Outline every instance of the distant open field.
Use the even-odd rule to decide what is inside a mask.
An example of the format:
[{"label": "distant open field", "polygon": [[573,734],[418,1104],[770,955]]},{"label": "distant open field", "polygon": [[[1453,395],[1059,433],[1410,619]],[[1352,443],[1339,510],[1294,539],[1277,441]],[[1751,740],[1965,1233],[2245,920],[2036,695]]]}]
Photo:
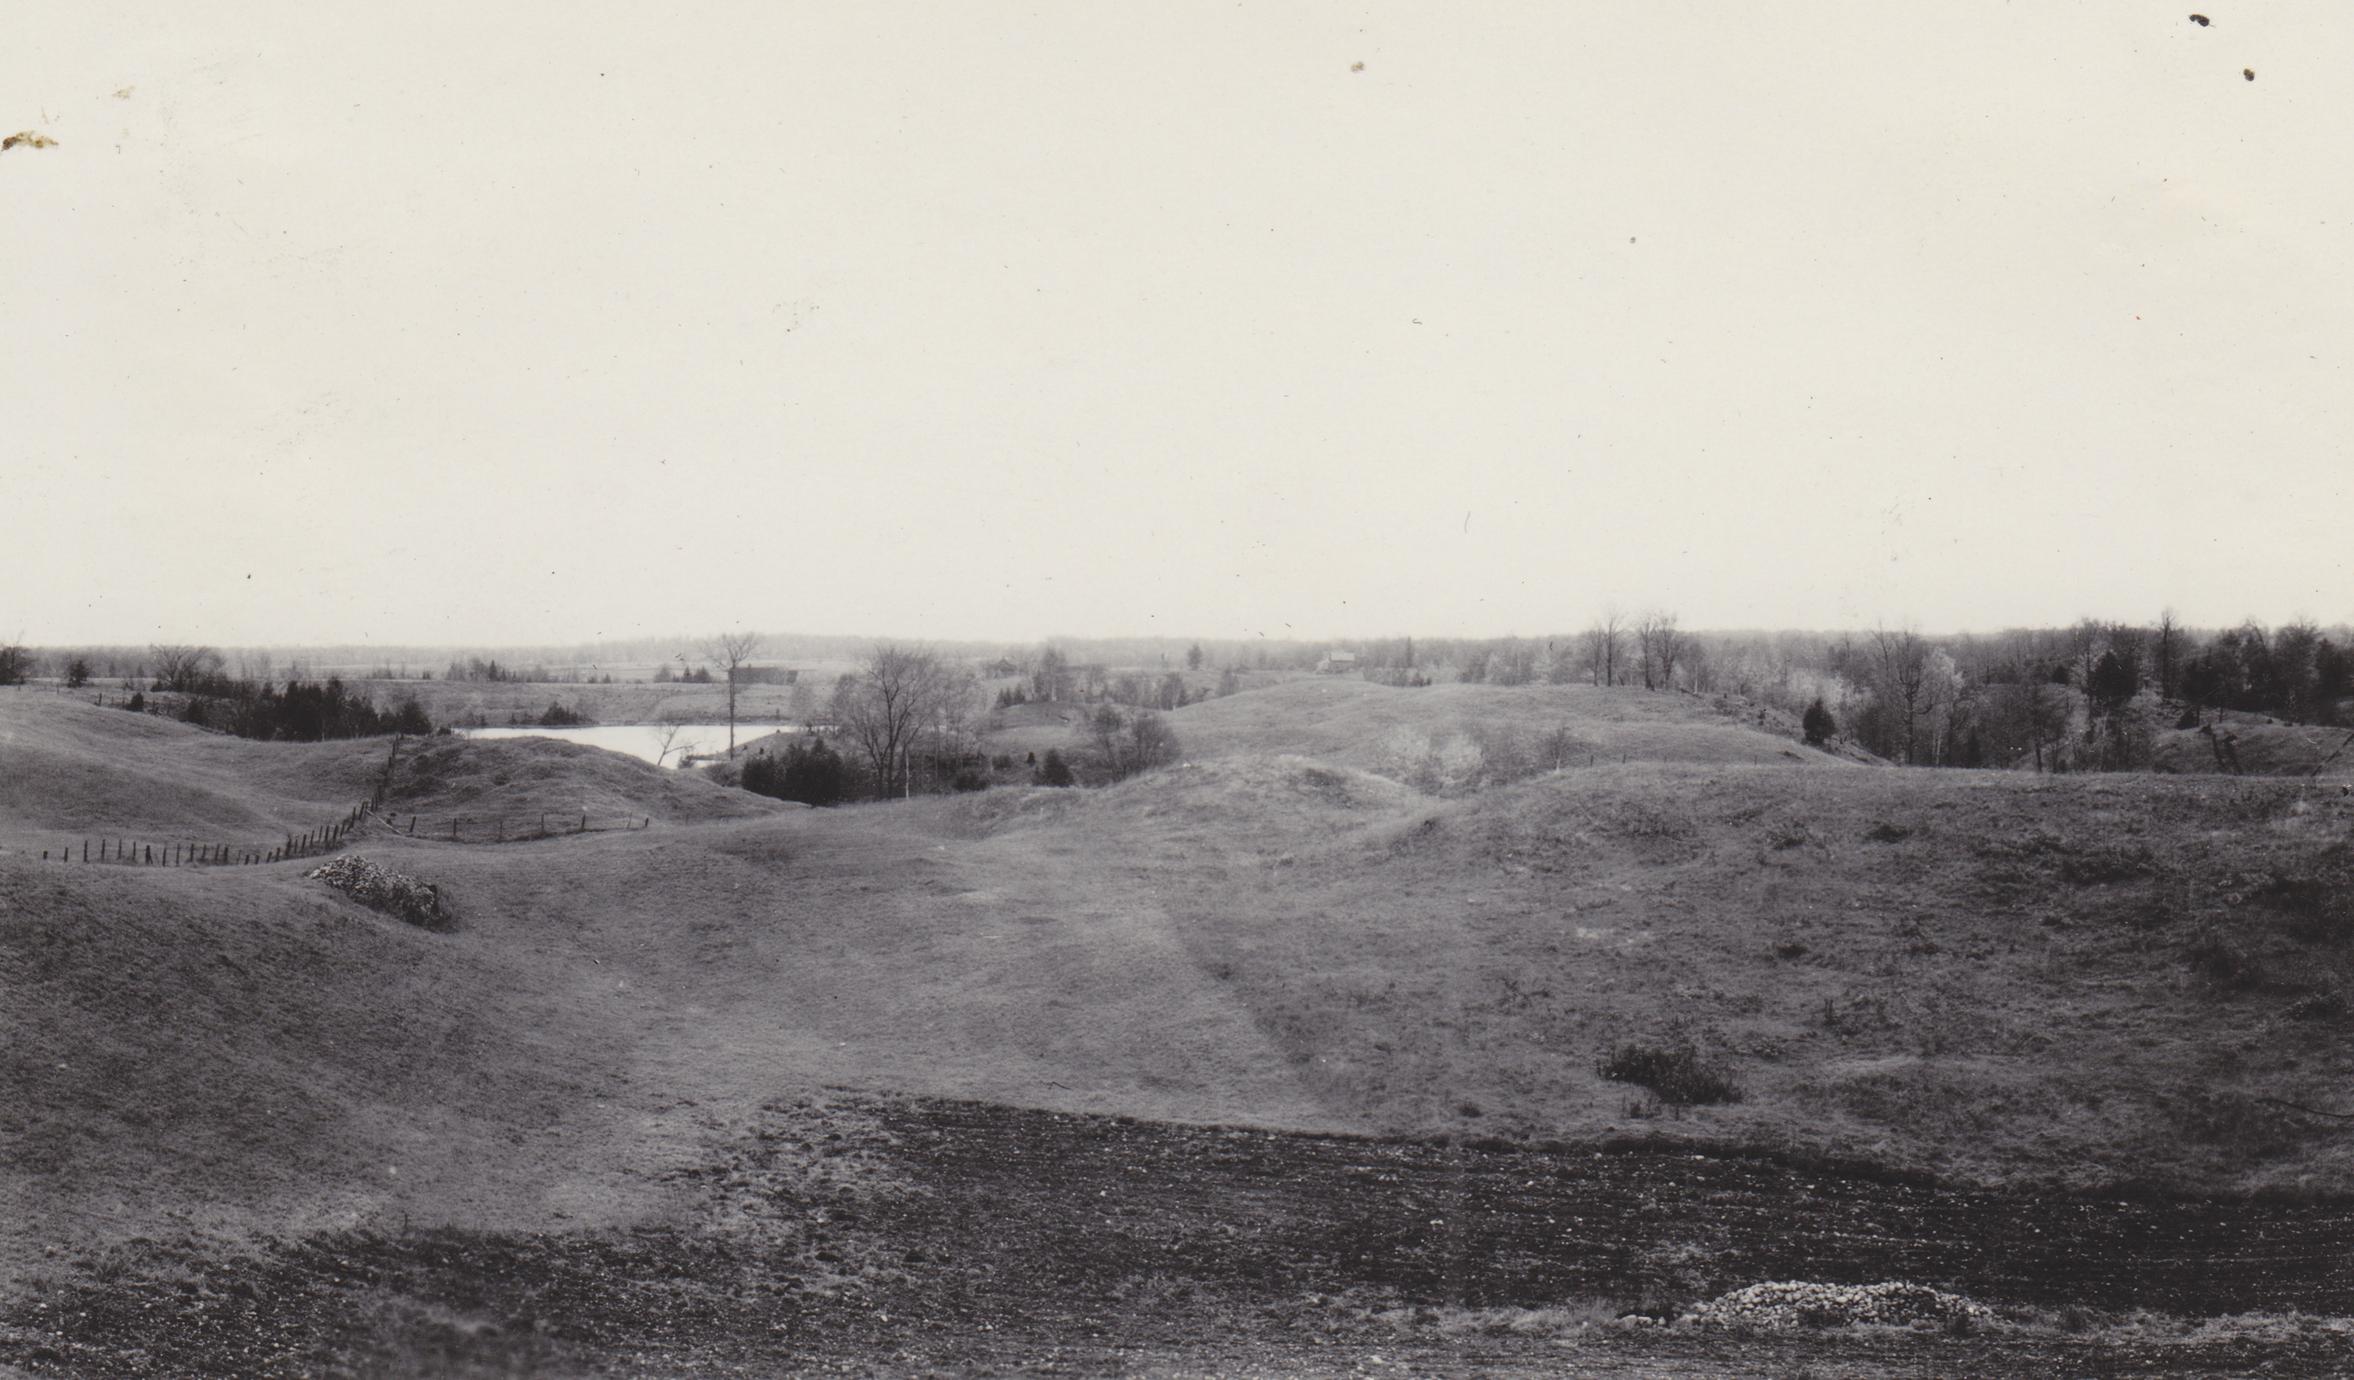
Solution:
[{"label": "distant open field", "polygon": [[[414,697],[436,725],[496,725],[534,720],[553,704],[601,723],[713,722],[726,720],[727,695],[724,684],[634,682],[604,684],[440,681],[356,681],[352,683],[383,707]],[[793,720],[794,686],[757,684],[739,687],[736,714],[743,721],[774,723]],[[832,676],[812,680],[806,693],[821,707],[831,690]]]},{"label": "distant open field", "polygon": [[[1797,745],[1786,728],[1679,695],[1299,680],[1176,711],[1189,763],[1099,791],[1030,789],[813,812],[563,743],[431,740],[386,769],[388,741],[301,746],[240,742],[58,696],[0,693],[0,1362],[29,1375],[388,1372],[704,1374],[796,1358],[855,1370],[1026,1363],[1063,1347],[1088,1372],[1131,1343],[1150,1370],[1314,1371],[1300,1336],[1327,1336],[1338,1372],[1399,1351],[1441,1368],[1480,1335],[1503,1372],[1742,1373],[1744,1348],[1691,1330],[1602,1327],[1635,1305],[1673,1312],[1758,1278],[1917,1279],[2014,1309],[2003,1332],[1877,1341],[1834,1332],[1773,1354],[1835,1374],[1988,1373],[2031,1367],[2329,1365],[2354,1358],[2318,1316],[2354,1313],[2354,1149],[2343,1132],[2354,1080],[2354,800],[2289,781],[1878,770]],[[409,926],[305,877],[313,862],[215,869],[40,863],[42,840],[83,829],[272,836],[383,787],[394,812],[634,811],[648,828],[524,843],[455,844],[365,825],[345,849],[436,885],[456,920],[448,933]],[[1499,731],[1567,731],[1588,761],[1457,794],[1413,784],[1427,746]],[[1682,1106],[1600,1071],[1625,1046],[1688,1052],[1738,1099]],[[2124,1197],[2150,1216],[2040,1244],[2006,1226]],[[1794,1217],[1694,1214],[1704,1194],[1833,1214],[1773,1244]],[[2192,1318],[2264,1312],[2262,1325],[2135,1333],[2134,1309]],[[1692,1163],[1731,1166],[1714,1186],[1660,1176]]]}]

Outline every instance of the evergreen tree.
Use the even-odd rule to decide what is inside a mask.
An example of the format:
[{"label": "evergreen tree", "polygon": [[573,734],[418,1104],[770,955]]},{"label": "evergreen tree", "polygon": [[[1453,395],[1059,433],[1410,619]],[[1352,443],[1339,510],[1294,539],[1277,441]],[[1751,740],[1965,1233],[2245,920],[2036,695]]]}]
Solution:
[{"label": "evergreen tree", "polygon": [[1818,695],[1809,705],[1803,714],[1802,725],[1806,742],[1811,745],[1820,746],[1837,733],[1837,725],[1835,717]]}]

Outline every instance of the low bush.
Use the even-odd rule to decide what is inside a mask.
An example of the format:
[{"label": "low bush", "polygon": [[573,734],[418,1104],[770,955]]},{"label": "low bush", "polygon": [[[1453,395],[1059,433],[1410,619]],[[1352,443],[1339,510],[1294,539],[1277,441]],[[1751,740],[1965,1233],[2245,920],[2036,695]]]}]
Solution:
[{"label": "low bush", "polygon": [[1706,1105],[1739,1102],[1743,1092],[1726,1071],[1706,1063],[1691,1045],[1663,1045],[1623,1044],[1600,1061],[1597,1072],[1607,1080],[1644,1086],[1666,1102],[1682,1105]]},{"label": "low bush", "polygon": [[2186,946],[2183,955],[2184,961],[2193,971],[2206,978],[2218,989],[2232,991],[2261,990],[2271,985],[2271,978],[2261,961],[2223,935],[2211,929],[2203,931]]}]

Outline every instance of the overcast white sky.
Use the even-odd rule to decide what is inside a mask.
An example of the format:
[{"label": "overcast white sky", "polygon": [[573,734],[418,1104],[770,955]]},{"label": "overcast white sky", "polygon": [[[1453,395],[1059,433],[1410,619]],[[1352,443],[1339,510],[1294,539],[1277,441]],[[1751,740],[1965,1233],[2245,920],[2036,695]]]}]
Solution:
[{"label": "overcast white sky", "polygon": [[1549,632],[1576,627],[1604,603],[1678,608],[1687,626],[2006,625],[2100,615],[2354,619],[2348,401],[2354,394],[2354,5],[2210,0],[2208,29],[2171,4],[876,5],[106,4],[13,3],[0,49],[0,125],[58,141],[1,153],[0,376],[0,640],[554,642],[730,626],[945,637]]}]

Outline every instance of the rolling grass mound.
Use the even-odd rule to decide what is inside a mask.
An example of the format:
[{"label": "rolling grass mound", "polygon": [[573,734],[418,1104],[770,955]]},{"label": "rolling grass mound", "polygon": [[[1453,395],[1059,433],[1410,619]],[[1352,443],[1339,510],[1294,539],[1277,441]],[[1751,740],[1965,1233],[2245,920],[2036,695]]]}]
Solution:
[{"label": "rolling grass mound", "polygon": [[1170,716],[1189,758],[1297,753],[1419,784],[1438,793],[1481,775],[1478,758],[1515,753],[1544,760],[1557,750],[1562,764],[1593,766],[1626,762],[1823,767],[1842,765],[1846,758],[1804,746],[1770,714],[1761,726],[1754,710],[1729,700],[1723,709],[1695,696],[1587,686],[1498,686],[1450,684],[1408,689],[1334,678],[1295,681],[1189,706]]},{"label": "rolling grass mound", "polygon": [[[302,877],[303,862],[216,870],[49,866],[0,861],[0,1140],[10,1147],[0,1171],[0,1215],[24,1241],[93,1242],[168,1229],[234,1233],[255,1223],[290,1231],[415,1214],[537,1222],[570,1191],[584,1203],[597,1198],[596,1134],[584,1130],[627,1058],[619,1032],[531,952],[465,936],[429,934]],[[0,1250],[0,1281],[28,1262],[16,1252]]]},{"label": "rolling grass mound", "polygon": [[[2352,730],[2342,727],[2244,722],[2226,723],[2221,730],[2230,736],[2242,774],[2265,776],[2320,777],[2339,784],[2354,776],[2354,746],[2347,745]],[[2212,739],[2199,731],[2167,728],[2154,735],[2153,769],[2166,773],[2214,774],[2229,770],[2217,762]]]},{"label": "rolling grass mound", "polygon": [[[85,705],[67,697],[0,694],[0,847],[33,854],[93,834],[156,843],[199,841],[265,845],[285,834],[311,830],[374,795],[392,753],[393,738],[373,738],[309,744],[255,742],[206,731],[163,718]],[[535,738],[480,740],[448,736],[404,739],[382,808],[432,821],[509,819],[520,832],[547,815],[611,823],[631,816],[666,823],[754,817],[775,811],[776,803],[702,779],[582,745]]]},{"label": "rolling grass mound", "polygon": [[[1625,767],[1563,772],[1301,851],[1286,868],[1239,873],[1198,893],[1181,925],[1206,967],[1220,968],[1325,1106],[1355,1108],[1387,1124],[1571,1137],[1648,1134],[1848,1156],[1986,1182],[2161,1182],[2178,1186],[2354,1189],[2354,1150],[2342,1135],[2354,1065],[2346,1035],[2354,971],[2354,807],[2271,783],[1935,772],[1848,773]],[[1631,1048],[1694,1058],[1738,1089],[1719,1106],[1689,1106],[1605,1076],[1603,1064]]]},{"label": "rolling grass mound", "polygon": [[657,767],[637,759],[580,744],[542,738],[479,739],[443,736],[408,742],[393,772],[383,805],[385,812],[439,818],[536,820],[540,813],[607,820],[635,815],[666,824],[744,818],[775,812],[777,802],[708,781],[698,774]]},{"label": "rolling grass mound", "polygon": [[1192,847],[1254,847],[1259,843],[1288,846],[1295,839],[1380,820],[1383,815],[1412,807],[1417,793],[1393,780],[1368,772],[1289,754],[1189,762],[1098,790],[1036,787],[994,791],[972,798],[962,813],[971,828],[988,835],[1019,829],[1115,828],[1138,831],[1156,851],[1179,852]]},{"label": "rolling grass mound", "polygon": [[0,847],[40,849],[71,836],[114,833],[150,840],[257,842],[316,827],[368,796],[385,746],[374,739],[321,744],[262,744],[220,735],[152,716],[92,706],[67,697],[0,692]]}]

